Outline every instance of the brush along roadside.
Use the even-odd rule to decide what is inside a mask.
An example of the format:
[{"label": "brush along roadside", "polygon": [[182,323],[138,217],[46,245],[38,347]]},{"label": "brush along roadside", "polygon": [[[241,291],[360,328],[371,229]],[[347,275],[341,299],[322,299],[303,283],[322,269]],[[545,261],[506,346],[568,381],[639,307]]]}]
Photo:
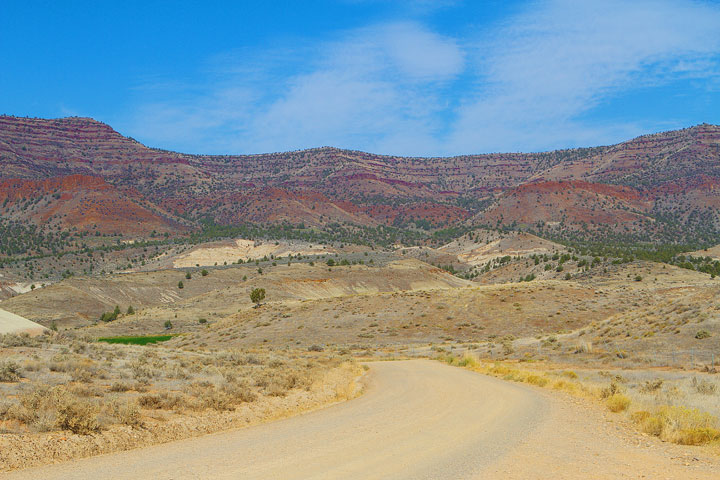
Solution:
[{"label": "brush along roadside", "polygon": [[711,445],[720,449],[720,419],[718,413],[720,393],[716,382],[708,378],[698,378],[697,374],[686,372],[673,372],[663,378],[662,372],[648,371],[607,372],[602,370],[577,372],[572,370],[560,369],[538,364],[525,364],[528,368],[521,368],[517,362],[484,361],[468,353],[463,356],[442,355],[435,358],[450,365],[467,368],[474,371],[506,380],[529,384],[566,393],[602,404],[611,412],[624,415],[642,432],[658,437],[664,441],[685,445]]},{"label": "brush along roadside", "polygon": [[56,336],[36,338],[0,335],[0,458],[0,472],[155,444],[264,422],[319,408],[354,397],[361,392],[357,382],[364,369],[348,356],[303,350],[290,351],[250,350],[218,351],[191,351],[167,348],[159,344],[144,346],[100,343]]}]

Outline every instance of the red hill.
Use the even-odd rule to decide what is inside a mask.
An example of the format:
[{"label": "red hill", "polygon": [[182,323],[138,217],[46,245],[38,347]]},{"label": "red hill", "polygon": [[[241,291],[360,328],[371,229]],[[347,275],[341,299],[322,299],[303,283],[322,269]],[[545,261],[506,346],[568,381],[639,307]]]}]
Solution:
[{"label": "red hill", "polygon": [[11,179],[0,181],[0,200],[2,216],[8,219],[33,222],[42,225],[58,225],[64,229],[76,227],[81,231],[93,230],[102,233],[122,232],[134,235],[146,235],[154,230],[158,232],[171,232],[183,230],[182,226],[165,218],[109,184],[99,177],[80,175],[62,176],[43,180]]},{"label": "red hill", "polygon": [[[637,232],[654,239],[658,235],[698,235],[702,231],[720,231],[720,195],[716,186],[720,180],[720,127],[708,125],[644,136],[613,146],[534,153],[471,155],[446,158],[416,158],[377,155],[328,147],[284,153],[231,156],[190,155],[149,148],[92,119],[72,118],[49,120],[0,116],[0,180],[23,179],[40,181],[77,175],[104,180],[106,184],[83,187],[83,195],[73,194],[74,204],[67,206],[68,221],[80,225],[98,221],[107,232],[124,226],[110,218],[135,218],[156,228],[177,228],[167,212],[193,218],[210,215],[218,222],[230,224],[249,222],[269,223],[284,222],[323,225],[336,222],[366,225],[389,224],[403,226],[419,220],[435,226],[450,226],[474,217],[476,222],[511,224],[562,223],[564,229],[582,230],[593,224],[613,233]],[[36,198],[37,194],[15,191],[14,202]],[[43,215],[32,215],[33,221],[42,221]],[[103,203],[101,197],[118,199]]]}]

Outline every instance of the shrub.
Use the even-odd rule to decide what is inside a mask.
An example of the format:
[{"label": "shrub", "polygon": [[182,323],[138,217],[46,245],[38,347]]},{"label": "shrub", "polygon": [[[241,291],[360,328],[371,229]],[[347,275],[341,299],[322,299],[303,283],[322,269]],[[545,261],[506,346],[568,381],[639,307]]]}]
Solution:
[{"label": "shrub", "polygon": [[641,431],[650,435],[659,436],[662,434],[663,424],[660,418],[652,415],[646,411],[639,411],[632,414],[631,418],[639,427]]},{"label": "shrub", "polygon": [[705,330],[701,330],[697,332],[695,336],[696,339],[705,339],[710,337],[711,335],[710,333]]},{"label": "shrub", "polygon": [[193,278],[192,277],[190,272],[186,272],[185,278],[189,280],[189,279]]},{"label": "shrub", "polygon": [[8,347],[12,347],[25,346],[34,347],[39,345],[42,337],[31,337],[26,332],[21,334],[10,334],[0,335],[0,345]]},{"label": "shrub", "polygon": [[205,277],[206,276],[207,276],[209,272],[205,269],[204,268],[201,272],[201,276]]},{"label": "shrub", "polygon": [[547,377],[536,375],[530,374],[532,375],[528,375],[526,379],[526,383],[527,383],[541,387],[543,387],[547,385],[549,381]]},{"label": "shrub", "polygon": [[629,397],[621,393],[616,393],[606,398],[606,405],[610,411],[616,413],[627,410],[631,402]]},{"label": "shrub", "polygon": [[593,353],[593,346],[592,342],[586,341],[580,343],[574,347],[574,350],[573,350],[575,354],[588,353]]},{"label": "shrub", "polygon": [[225,392],[213,389],[203,396],[203,404],[206,408],[210,408],[217,411],[230,411],[234,409],[234,402],[232,397]]},{"label": "shrub", "polygon": [[101,428],[98,419],[98,406],[89,401],[79,399],[64,386],[49,387],[48,385],[34,385],[32,389],[23,393],[19,397],[19,405],[15,406],[12,413],[13,417],[32,427],[37,431],[49,431],[55,429],[63,429],[79,434],[87,434],[95,432]]},{"label": "shrub", "polygon": [[9,419],[9,415],[8,415],[12,410],[14,406],[14,404],[8,401],[0,401],[0,421]]},{"label": "shrub", "polygon": [[97,416],[98,410],[95,405],[87,401],[73,399],[59,404],[57,410],[57,424],[58,428],[70,431],[77,434],[90,434],[99,431],[100,427]]},{"label": "shrub", "polygon": [[235,402],[233,397],[227,392],[219,389],[213,384],[209,382],[195,382],[190,388],[193,399],[191,406],[197,410],[208,409],[212,409],[218,411],[226,411],[233,410]]},{"label": "shrub", "polygon": [[110,390],[112,392],[117,392],[119,393],[128,391],[132,389],[132,388],[129,384],[122,382],[116,382],[111,385]]},{"label": "shrub", "polygon": [[463,367],[469,367],[473,368],[478,366],[478,361],[474,356],[467,354],[464,357],[458,361],[457,365]]},{"label": "shrub", "polygon": [[94,375],[93,369],[87,366],[79,366],[73,370],[70,374],[72,380],[76,382],[85,383],[90,383]]},{"label": "shrub", "polygon": [[125,425],[135,428],[141,427],[143,424],[141,418],[140,410],[137,403],[131,402],[127,402],[123,404],[115,404],[114,409],[114,415],[119,423]]},{"label": "shrub", "polygon": [[250,292],[250,297],[251,301],[257,305],[259,305],[265,298],[266,293],[264,288],[255,288]]},{"label": "shrub", "polygon": [[149,409],[161,409],[170,410],[182,407],[185,403],[183,397],[177,394],[168,392],[162,392],[158,394],[146,394],[139,397],[138,403],[141,407]]},{"label": "shrub", "polygon": [[664,440],[686,445],[700,445],[720,439],[720,430],[718,430],[718,418],[696,409],[678,406],[660,406],[654,414],[649,412],[636,412],[631,417],[640,427],[642,431],[659,437]]},{"label": "shrub", "polygon": [[106,312],[101,315],[100,320],[104,322],[108,322],[116,320],[121,313],[120,308],[117,304],[115,308],[112,312]]},{"label": "shrub", "polygon": [[684,445],[702,445],[718,439],[720,438],[720,430],[713,428],[704,427],[702,428],[698,428],[681,430],[677,435],[675,441],[676,443]]},{"label": "shrub", "polygon": [[576,392],[578,388],[578,383],[564,380],[559,380],[553,383],[552,388],[556,390],[563,390],[567,392],[572,393]]},{"label": "shrub", "polygon": [[703,380],[698,381],[696,377],[693,377],[692,381],[692,385],[696,392],[705,395],[712,395],[716,394],[718,389],[717,384],[708,381],[703,379]]},{"label": "shrub", "polygon": [[273,382],[263,389],[268,396],[281,397],[285,396],[287,393],[287,389],[282,385],[278,383]]},{"label": "shrub", "polygon": [[257,399],[257,395],[245,384],[234,382],[228,382],[222,386],[222,390],[231,397],[232,400],[236,403],[252,402]]},{"label": "shrub", "polygon": [[609,386],[603,388],[600,392],[601,398],[606,399],[616,394],[622,393],[623,389],[616,381],[612,381]]},{"label": "shrub", "polygon": [[133,374],[133,378],[137,380],[148,380],[152,379],[155,375],[154,370],[150,366],[137,362],[133,362],[135,363],[130,364],[130,368]]},{"label": "shrub", "polygon": [[643,385],[639,387],[640,392],[645,393],[650,393],[655,392],[661,389],[665,380],[659,378],[651,381],[646,381]]},{"label": "shrub", "polygon": [[17,363],[10,361],[0,362],[0,382],[17,382],[21,377],[21,373],[20,367]]},{"label": "shrub", "polygon": [[183,289],[184,287],[184,285],[182,281],[179,281],[177,287],[179,289]]}]

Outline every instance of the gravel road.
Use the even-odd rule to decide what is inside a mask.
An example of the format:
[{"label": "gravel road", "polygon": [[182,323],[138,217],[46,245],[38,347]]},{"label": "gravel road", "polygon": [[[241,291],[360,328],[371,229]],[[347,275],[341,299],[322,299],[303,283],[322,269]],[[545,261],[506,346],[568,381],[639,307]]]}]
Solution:
[{"label": "gravel road", "polygon": [[642,474],[645,462],[655,462],[646,473],[660,472],[673,478],[719,478],[714,465],[703,464],[701,470],[689,470],[680,463],[667,460],[667,453],[646,455],[643,445],[634,446],[607,429],[603,418],[588,415],[576,405],[566,405],[547,393],[427,360],[372,363],[366,393],[357,399],[304,415],[263,425],[140,449],[6,474],[6,479],[214,479],[444,479],[487,478],[582,478],[617,478]]}]

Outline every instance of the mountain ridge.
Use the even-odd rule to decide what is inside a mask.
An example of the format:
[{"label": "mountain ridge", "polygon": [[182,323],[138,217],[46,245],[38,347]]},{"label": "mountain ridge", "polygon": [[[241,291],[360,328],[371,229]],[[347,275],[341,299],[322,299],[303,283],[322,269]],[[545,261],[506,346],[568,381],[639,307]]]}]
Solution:
[{"label": "mountain ridge", "polygon": [[[720,202],[720,126],[702,124],[684,129],[645,135],[615,145],[529,153],[497,153],[440,157],[401,157],[328,147],[251,155],[209,155],[187,154],[148,147],[116,131],[109,125],[83,116],[48,120],[0,115],[0,180],[61,178],[76,175],[101,178],[119,191],[135,191],[133,201],[158,213],[159,222],[171,231],[183,222],[191,226],[204,217],[225,225],[293,223],[322,227],[336,223],[437,229],[462,224],[478,224],[537,230],[554,224],[554,229],[587,236],[630,235],[659,242],[680,234],[689,238],[712,237],[720,228],[720,216],[715,208]],[[537,203],[551,203],[551,207],[528,212]],[[540,197],[534,201],[516,199],[527,195]]]}]

